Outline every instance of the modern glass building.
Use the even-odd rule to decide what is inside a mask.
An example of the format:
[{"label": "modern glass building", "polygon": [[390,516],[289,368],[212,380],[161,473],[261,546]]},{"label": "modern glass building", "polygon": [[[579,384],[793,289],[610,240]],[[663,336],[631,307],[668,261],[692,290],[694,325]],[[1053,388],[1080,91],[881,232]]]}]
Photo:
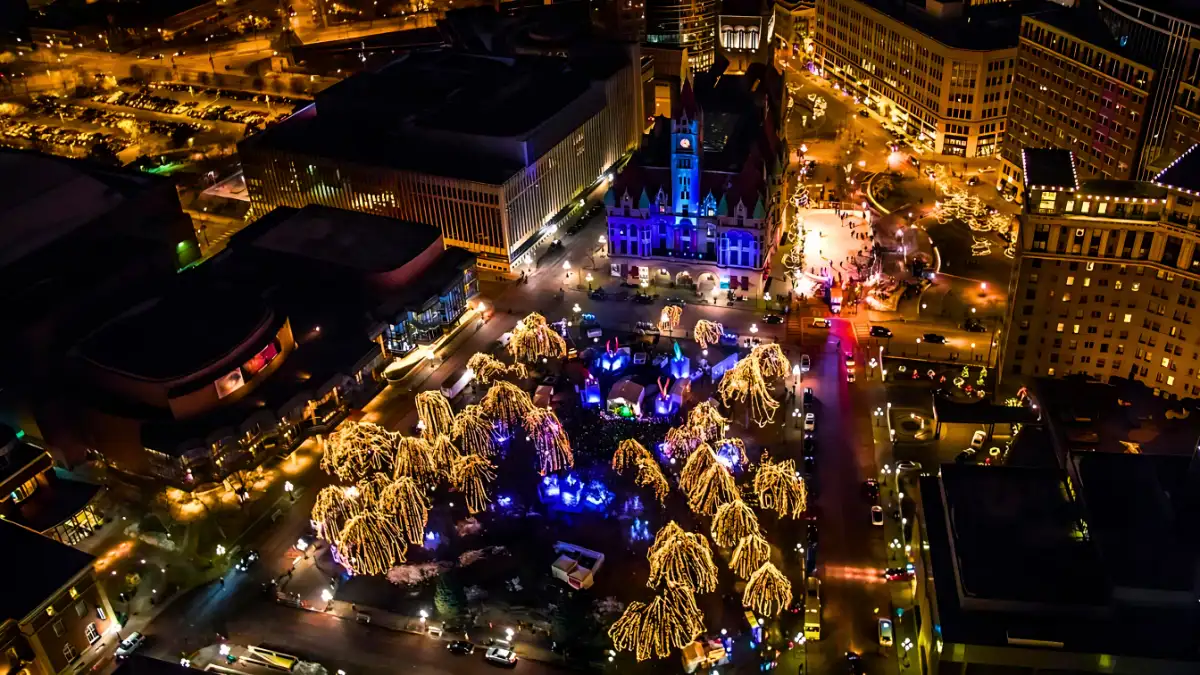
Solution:
[{"label": "modern glass building", "polygon": [[690,67],[696,71],[706,70],[714,63],[717,16],[717,4],[715,0],[647,0],[645,8],[646,40],[650,43],[684,47],[688,49]]}]

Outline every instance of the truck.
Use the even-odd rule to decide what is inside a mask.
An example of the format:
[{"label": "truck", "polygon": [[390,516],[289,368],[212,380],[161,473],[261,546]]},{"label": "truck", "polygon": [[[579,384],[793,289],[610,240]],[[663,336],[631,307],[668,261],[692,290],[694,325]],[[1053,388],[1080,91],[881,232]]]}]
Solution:
[{"label": "truck", "polygon": [[842,289],[837,286],[831,286],[829,292],[829,300],[832,313],[839,314],[842,306]]},{"label": "truck", "polygon": [[473,373],[467,368],[464,365],[443,381],[440,388],[441,392],[447,399],[452,400],[463,390],[473,377]]}]

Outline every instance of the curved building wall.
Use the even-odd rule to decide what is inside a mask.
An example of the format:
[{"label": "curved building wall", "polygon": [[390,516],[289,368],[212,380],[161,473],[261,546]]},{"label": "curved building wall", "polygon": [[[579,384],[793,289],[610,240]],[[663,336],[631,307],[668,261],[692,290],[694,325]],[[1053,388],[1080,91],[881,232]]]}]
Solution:
[{"label": "curved building wall", "polygon": [[716,0],[648,0],[645,7],[646,37],[648,43],[687,47],[689,52],[689,64],[693,71],[705,71],[713,64],[715,52],[717,13]]}]

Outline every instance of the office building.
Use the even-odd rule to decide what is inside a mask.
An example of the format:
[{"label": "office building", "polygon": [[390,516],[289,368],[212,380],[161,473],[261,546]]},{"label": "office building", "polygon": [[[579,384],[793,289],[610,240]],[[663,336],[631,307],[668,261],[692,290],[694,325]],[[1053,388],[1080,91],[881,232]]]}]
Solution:
[{"label": "office building", "polygon": [[1115,376],[1139,381],[1169,397],[1200,396],[1200,232],[1200,208],[1195,205],[1200,186],[1200,150],[1189,150],[1151,181],[1082,180],[1077,173],[1073,152],[1054,149],[1026,149],[1022,161],[1027,190],[1009,296],[1009,313],[1004,334],[1003,379],[1081,374],[1104,382]]},{"label": "office building", "polygon": [[[812,41],[812,32],[815,28],[816,7],[814,2],[806,0],[774,0],[774,24],[773,37],[781,51],[790,58],[808,54]],[[804,64],[801,60],[792,64],[798,68]]]},{"label": "office building", "polygon": [[532,248],[549,235],[581,193],[596,185],[613,165],[636,146],[643,127],[641,67],[636,45],[611,45],[592,42],[566,49],[568,57],[472,53],[447,49],[413,51],[377,71],[357,74],[318,94],[315,103],[277,125],[241,142],[239,151],[256,216],[276,207],[321,204],[439,226],[447,244],[477,253],[479,268],[508,274],[520,263],[532,261]]},{"label": "office building", "polygon": [[1010,118],[1011,133],[1005,142],[1003,187],[1021,183],[1019,158],[1022,147],[1052,147],[1075,151],[1084,177],[1148,180],[1200,139],[1200,104],[1196,100],[1200,85],[1200,13],[1179,3],[1151,3],[1122,0],[1092,0],[1072,7],[1026,17],[1022,32],[1018,72]]},{"label": "office building", "polygon": [[1132,52],[1104,29],[1097,15],[1087,8],[1061,8],[1023,17],[1016,70],[1012,86],[998,188],[1018,198],[1022,195],[1021,153],[1023,148],[1058,148],[1075,152],[1081,178],[1131,179],[1137,176],[1150,103],[1150,92],[1157,75],[1155,69],[1132,59]]},{"label": "office building", "polygon": [[695,71],[705,71],[715,63],[718,0],[645,0],[645,12],[646,42],[652,46],[686,47],[688,51],[690,68]]},{"label": "office building", "polygon": [[81,672],[95,663],[112,643],[120,626],[104,589],[98,581],[93,556],[41,535],[20,525],[0,519],[0,549],[6,553],[0,557],[0,573],[8,582],[5,592],[0,595],[0,675],[53,675],[69,672]]},{"label": "office building", "polygon": [[774,5],[766,0],[723,0],[718,18],[718,50],[728,64],[725,69],[726,74],[740,74],[746,72],[751,63],[767,63],[772,61],[771,56],[775,47],[772,43],[772,33],[774,29]]},{"label": "office building", "polygon": [[1197,547],[1190,526],[1200,515],[1200,484],[1195,467],[1195,445],[1200,429],[1197,419],[1180,413],[1178,402],[1166,401],[1141,384],[1124,380],[1108,384],[1078,378],[1036,378],[1021,398],[1027,420],[1004,455],[1004,466],[944,464],[903,472],[903,488],[920,507],[905,511],[911,525],[904,538],[914,564],[913,605],[897,617],[897,635],[917,634],[908,658],[932,675],[1000,673],[1010,675],[1110,673],[1127,675],[1167,675],[1200,671],[1200,643],[1194,629],[1200,619]]},{"label": "office building", "polygon": [[969,158],[995,155],[1003,134],[1016,55],[1021,12],[1029,9],[1028,4],[1000,3],[966,6],[965,2],[943,2],[928,0],[922,5],[892,0],[817,0],[814,63],[817,72],[853,95],[857,102],[872,107],[911,138],[914,146],[921,151]]},{"label": "office building", "polygon": [[[608,224],[607,243],[612,275],[637,281],[671,282],[703,292],[726,290],[756,290],[779,239],[778,210],[775,206],[773,132],[761,123],[761,112],[752,102],[738,115],[713,103],[707,109],[700,101],[721,98],[719,91],[706,90],[707,97],[699,98],[689,82],[684,84],[671,120],[661,118],[642,149],[615,180],[605,197]],[[734,76],[720,76],[721,84],[742,79]]]}]

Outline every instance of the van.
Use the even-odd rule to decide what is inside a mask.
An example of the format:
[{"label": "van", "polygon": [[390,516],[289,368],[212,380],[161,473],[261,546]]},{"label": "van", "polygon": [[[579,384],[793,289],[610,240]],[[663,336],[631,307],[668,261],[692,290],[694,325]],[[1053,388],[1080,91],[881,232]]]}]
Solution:
[{"label": "van", "polygon": [[820,640],[821,634],[821,613],[820,580],[814,576],[808,576],[806,583],[804,634],[806,640]]}]

